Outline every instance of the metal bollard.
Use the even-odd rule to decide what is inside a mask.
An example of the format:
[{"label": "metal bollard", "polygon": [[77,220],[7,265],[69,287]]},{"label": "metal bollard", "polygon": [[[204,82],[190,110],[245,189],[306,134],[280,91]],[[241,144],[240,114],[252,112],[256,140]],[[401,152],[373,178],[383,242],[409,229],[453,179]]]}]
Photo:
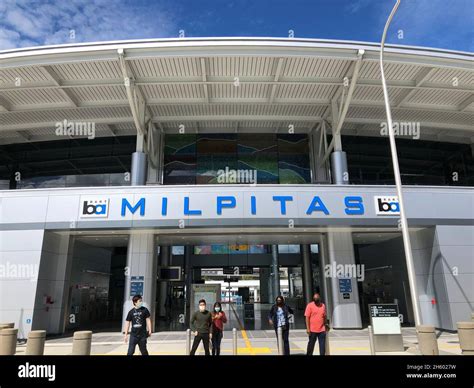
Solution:
[{"label": "metal bollard", "polygon": [[418,347],[422,355],[439,355],[439,352],[435,328],[434,326],[426,325],[417,325],[416,328],[418,340]]},{"label": "metal bollard", "polygon": [[191,345],[191,330],[189,329],[187,329],[186,334],[186,345],[185,353],[186,355],[190,355]]},{"label": "metal bollard", "polygon": [[10,328],[5,328],[0,331],[0,355],[14,355],[16,351],[16,345],[17,341],[18,329]]},{"label": "metal bollard", "polygon": [[281,327],[278,327],[277,332],[277,341],[278,351],[278,355],[284,355],[283,340],[282,330]]},{"label": "metal bollard", "polygon": [[375,348],[373,334],[372,326],[370,324],[368,327],[369,338],[370,346],[371,355],[375,355]]},{"label": "metal bollard", "polygon": [[233,355],[237,355],[237,329],[235,328],[234,327],[232,332],[233,338]]},{"label": "metal bollard", "polygon": [[73,340],[72,355],[90,355],[91,351],[92,331],[78,331],[74,333]]},{"label": "metal bollard", "polygon": [[474,322],[457,322],[458,334],[461,349],[463,355],[474,355]]},{"label": "metal bollard", "polygon": [[26,350],[26,355],[43,355],[44,351],[46,335],[46,330],[37,330],[29,332]]},{"label": "metal bollard", "polygon": [[326,331],[325,342],[325,354],[326,356],[330,355],[329,337],[329,330]]}]

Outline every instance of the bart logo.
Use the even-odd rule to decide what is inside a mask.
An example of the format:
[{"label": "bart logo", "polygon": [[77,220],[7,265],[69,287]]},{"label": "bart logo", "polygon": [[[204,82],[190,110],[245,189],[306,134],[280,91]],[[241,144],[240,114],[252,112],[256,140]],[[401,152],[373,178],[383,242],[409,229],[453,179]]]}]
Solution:
[{"label": "bart logo", "polygon": [[399,215],[400,213],[398,198],[397,196],[374,196],[376,215]]},{"label": "bart logo", "polygon": [[81,198],[80,218],[108,218],[109,198],[94,198],[90,197],[88,198]]}]

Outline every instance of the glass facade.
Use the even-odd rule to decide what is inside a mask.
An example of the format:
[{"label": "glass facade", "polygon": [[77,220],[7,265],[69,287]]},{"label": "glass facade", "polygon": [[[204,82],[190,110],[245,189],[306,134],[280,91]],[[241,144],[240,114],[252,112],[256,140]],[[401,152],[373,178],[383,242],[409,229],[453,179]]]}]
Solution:
[{"label": "glass facade", "polygon": [[[466,144],[396,138],[397,147],[402,183],[408,185],[464,186],[474,186],[474,159],[473,155],[474,149],[472,145]],[[343,149],[347,154],[349,173],[350,184],[393,185],[394,183],[391,157],[388,138],[380,137],[342,136]]]},{"label": "glass facade", "polygon": [[75,139],[0,145],[0,181],[5,189],[64,187],[114,186],[130,185],[129,173],[131,168],[131,156],[136,148],[136,136],[125,136],[123,137],[113,137],[89,139]]},{"label": "glass facade", "polygon": [[194,254],[197,255],[223,254],[261,254],[268,253],[269,251],[266,245],[260,244],[256,245],[240,244],[213,244],[211,245],[198,245],[194,246]]},{"label": "glass facade", "polygon": [[165,136],[165,151],[164,184],[249,184],[253,183],[264,184],[301,184],[310,183],[309,148],[307,135],[247,134],[208,134],[192,135],[170,134]]},{"label": "glass facade", "polygon": [[[165,185],[247,184],[307,184],[311,182],[308,136],[304,134],[241,133],[237,134],[165,134],[163,181]],[[130,185],[131,155],[136,149],[136,136],[124,136],[92,139],[73,139],[0,145],[0,190],[12,189],[70,187],[124,186]],[[403,184],[410,185],[458,186],[474,186],[474,147],[469,144],[453,143],[397,138],[398,155]],[[343,149],[347,154],[350,184],[394,185],[388,138],[381,137],[342,136]]]}]

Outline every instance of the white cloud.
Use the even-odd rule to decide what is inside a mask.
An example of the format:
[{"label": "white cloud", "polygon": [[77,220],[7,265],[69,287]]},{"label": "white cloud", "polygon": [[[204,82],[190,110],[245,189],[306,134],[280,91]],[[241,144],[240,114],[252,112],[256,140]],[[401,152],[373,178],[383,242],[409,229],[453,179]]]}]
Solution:
[{"label": "white cloud", "polygon": [[[5,49],[41,45],[85,42],[142,38],[157,38],[175,35],[178,30],[174,24],[174,17],[153,3],[149,4],[150,9],[138,9],[134,3],[123,0],[110,2],[103,0],[88,2],[77,0],[0,0],[0,50]],[[70,39],[70,30],[75,31],[75,40]]]},{"label": "white cloud", "polygon": [[[392,32],[391,43],[425,46],[426,42],[435,40],[437,47],[451,48],[454,42],[466,42],[472,51],[473,46],[474,28],[474,0],[419,0],[417,1],[407,1],[401,4],[390,28]],[[404,40],[399,40],[393,39],[399,30],[403,30]]]},{"label": "white cloud", "polygon": [[[387,42],[392,44],[426,46],[451,49],[474,50],[474,0],[402,0],[397,12],[392,21],[387,37]],[[344,11],[350,14],[354,14],[354,23],[370,20],[370,24],[364,27],[376,37],[375,41],[380,41],[383,29],[390,12],[396,1],[354,0],[344,7]],[[403,31],[403,39],[399,39],[399,31]]]},{"label": "white cloud", "polygon": [[355,13],[371,4],[375,4],[373,2],[371,3],[371,0],[353,0],[349,2],[349,3],[345,8],[346,11],[350,13]]},{"label": "white cloud", "polygon": [[21,38],[19,33],[15,31],[3,28],[1,29],[0,30],[0,48],[9,49],[18,47]]}]

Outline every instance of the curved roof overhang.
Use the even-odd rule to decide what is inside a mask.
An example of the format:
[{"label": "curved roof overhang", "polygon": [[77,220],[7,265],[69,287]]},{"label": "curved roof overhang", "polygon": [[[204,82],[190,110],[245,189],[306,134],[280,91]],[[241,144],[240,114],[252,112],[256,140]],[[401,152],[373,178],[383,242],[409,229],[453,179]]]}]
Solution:
[{"label": "curved roof overhang", "polygon": [[[168,133],[177,132],[182,124],[191,132],[285,132],[291,124],[297,132],[313,132],[323,123],[335,128],[340,126],[342,134],[379,136],[381,123],[385,121],[379,64],[379,45],[371,43],[302,39],[260,38],[193,38],[91,43],[40,47],[0,51],[0,144],[58,139],[54,133],[55,123],[63,121],[94,121],[98,136],[116,136],[145,133],[151,128]],[[385,55],[387,79],[395,121],[420,123],[422,139],[472,143],[474,134],[474,57],[472,53],[403,46],[387,46]]]}]

